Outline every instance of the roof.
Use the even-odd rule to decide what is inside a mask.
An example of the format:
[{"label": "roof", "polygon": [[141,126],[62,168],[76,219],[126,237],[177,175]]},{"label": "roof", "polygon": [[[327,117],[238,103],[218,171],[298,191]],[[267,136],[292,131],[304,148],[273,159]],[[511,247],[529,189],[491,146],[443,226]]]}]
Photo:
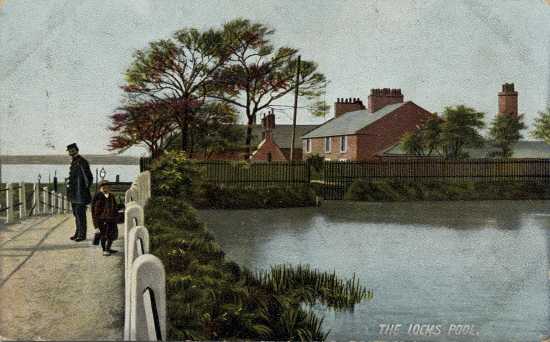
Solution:
[{"label": "roof", "polygon": [[348,112],[343,114],[328,121],[318,127],[307,134],[303,135],[302,138],[316,138],[334,136],[338,136],[351,135],[355,134],[360,130],[378,120],[391,113],[405,104],[411,101],[388,105],[374,113],[368,115],[368,109]]},{"label": "roof", "polygon": [[[273,130],[273,139],[274,141],[280,149],[290,148],[292,139],[292,125],[288,125],[276,124]],[[302,149],[302,144],[301,137],[307,133],[319,126],[317,125],[296,125],[296,129],[294,145],[295,149]],[[253,138],[251,142],[251,146],[257,146],[261,143],[262,139],[262,132],[264,131],[264,127],[261,125],[253,125],[253,129],[252,132]]]}]

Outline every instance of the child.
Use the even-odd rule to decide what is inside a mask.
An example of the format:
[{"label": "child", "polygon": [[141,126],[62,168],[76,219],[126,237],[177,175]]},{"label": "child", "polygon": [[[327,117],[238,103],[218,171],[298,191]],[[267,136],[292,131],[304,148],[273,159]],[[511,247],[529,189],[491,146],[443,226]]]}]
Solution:
[{"label": "child", "polygon": [[101,236],[101,244],[103,251],[103,255],[107,256],[117,251],[111,249],[112,242],[118,237],[118,229],[117,225],[118,211],[118,207],[114,195],[110,194],[110,190],[111,182],[104,180],[98,183],[100,190],[95,196],[92,202],[92,218],[95,229],[96,227],[96,232],[100,232]]}]

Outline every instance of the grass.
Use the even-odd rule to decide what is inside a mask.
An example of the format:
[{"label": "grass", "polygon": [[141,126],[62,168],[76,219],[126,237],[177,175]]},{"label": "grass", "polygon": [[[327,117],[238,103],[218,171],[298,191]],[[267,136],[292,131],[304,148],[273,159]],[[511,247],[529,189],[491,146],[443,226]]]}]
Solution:
[{"label": "grass", "polygon": [[379,201],[390,202],[413,201],[442,201],[465,200],[519,200],[550,199],[550,182],[536,181],[414,181],[388,181],[359,179],[352,184],[343,199],[355,201]]}]

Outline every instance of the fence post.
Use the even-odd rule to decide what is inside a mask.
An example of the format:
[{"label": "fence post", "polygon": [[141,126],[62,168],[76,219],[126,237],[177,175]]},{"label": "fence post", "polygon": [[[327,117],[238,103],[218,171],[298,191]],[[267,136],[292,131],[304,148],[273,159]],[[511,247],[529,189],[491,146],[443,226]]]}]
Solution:
[{"label": "fence post", "polygon": [[19,210],[20,218],[23,219],[26,215],[27,210],[26,207],[26,187],[25,183],[19,183],[19,203],[20,201]]},{"label": "fence post", "polygon": [[33,183],[33,201],[32,208],[30,214],[31,215],[35,215],[39,213],[39,190],[38,185],[37,183]]},{"label": "fence post", "polygon": [[166,341],[166,303],[165,272],[163,264],[156,256],[150,254],[146,254],[138,257],[132,265],[131,294],[130,304],[131,308],[130,319],[129,340],[136,341]]},{"label": "fence post", "polygon": [[46,212],[47,214],[47,210],[49,203],[48,187],[46,186],[44,187],[43,188],[43,205],[42,210],[41,212],[45,214]]},{"label": "fence post", "polygon": [[[130,202],[126,204],[125,212],[124,233],[125,268],[125,317],[124,340],[127,341],[130,337],[130,317],[131,313],[130,300],[130,279],[132,263],[128,252],[129,250],[129,231],[134,227],[144,225],[144,211],[142,207],[135,202]],[[128,193],[133,189],[127,190],[126,197]]]},{"label": "fence post", "polygon": [[50,208],[50,212],[52,215],[55,211],[56,199],[55,195],[55,191],[52,190],[50,193],[51,203]]},{"label": "fence post", "polygon": [[6,214],[6,223],[10,223],[14,221],[14,217],[13,198],[13,194],[12,192],[13,186],[10,182],[9,184],[6,184],[6,209],[7,207]]},{"label": "fence post", "polygon": [[57,199],[57,213],[60,214],[64,211],[62,209],[63,204],[62,201],[62,197],[61,193],[57,193],[56,195]]},{"label": "fence post", "polygon": [[134,262],[136,258],[144,254],[149,253],[149,236],[148,231],[145,227],[141,226],[137,226],[130,229],[128,238],[129,242],[128,249],[129,263],[130,265]]}]

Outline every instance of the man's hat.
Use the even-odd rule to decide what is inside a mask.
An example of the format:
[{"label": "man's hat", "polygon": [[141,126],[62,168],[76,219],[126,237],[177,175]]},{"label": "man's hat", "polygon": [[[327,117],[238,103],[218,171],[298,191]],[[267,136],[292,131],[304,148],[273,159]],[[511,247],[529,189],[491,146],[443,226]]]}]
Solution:
[{"label": "man's hat", "polygon": [[73,148],[78,150],[77,144],[75,143],[73,143],[67,146],[67,151],[71,149],[73,149]]}]

